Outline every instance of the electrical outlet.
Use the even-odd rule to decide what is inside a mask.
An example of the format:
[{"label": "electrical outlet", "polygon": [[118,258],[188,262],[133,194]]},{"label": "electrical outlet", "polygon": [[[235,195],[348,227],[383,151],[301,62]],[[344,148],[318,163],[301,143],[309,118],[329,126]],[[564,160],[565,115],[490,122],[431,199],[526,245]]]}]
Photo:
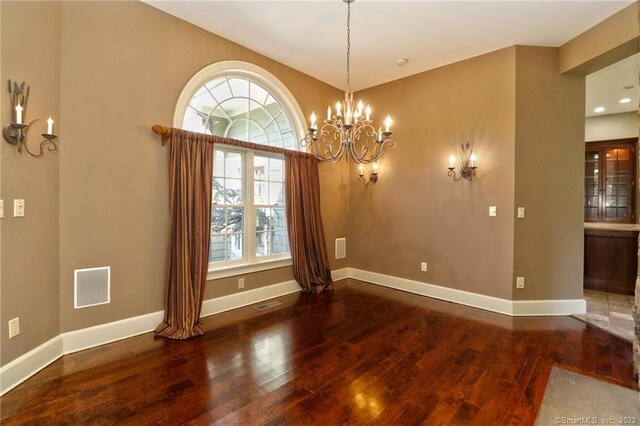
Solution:
[{"label": "electrical outlet", "polygon": [[244,278],[239,278],[238,281],[238,289],[243,289],[245,285],[244,282]]},{"label": "electrical outlet", "polygon": [[497,210],[496,206],[490,206],[489,209],[489,216],[492,217],[496,217],[497,215]]},{"label": "electrical outlet", "polygon": [[9,337],[10,339],[20,334],[20,330],[19,317],[16,317],[8,322],[9,326]]},{"label": "electrical outlet", "polygon": [[421,262],[421,271],[423,272],[427,272],[428,268],[427,262]]},{"label": "electrical outlet", "polygon": [[524,289],[525,287],[525,278],[523,277],[517,277],[516,280],[516,288],[519,289]]},{"label": "electrical outlet", "polygon": [[524,218],[525,216],[525,208],[523,207],[518,207],[517,210],[517,218]]}]

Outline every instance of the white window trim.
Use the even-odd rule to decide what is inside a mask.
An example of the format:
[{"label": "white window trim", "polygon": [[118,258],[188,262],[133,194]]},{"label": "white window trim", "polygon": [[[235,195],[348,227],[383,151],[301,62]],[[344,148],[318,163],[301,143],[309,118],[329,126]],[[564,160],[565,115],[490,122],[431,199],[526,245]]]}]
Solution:
[{"label": "white window trim", "polygon": [[222,278],[229,277],[278,268],[285,267],[292,265],[292,260],[289,252],[286,257],[280,259],[272,258],[262,261],[246,264],[237,265],[222,267],[219,266],[214,268],[210,264],[207,276],[208,281]]},{"label": "white window trim", "polygon": [[307,126],[306,120],[300,107],[293,95],[283,83],[273,75],[259,66],[247,62],[230,60],[222,61],[206,66],[195,74],[184,87],[178,99],[174,112],[173,127],[181,129],[185,113],[192,98],[199,89],[206,83],[218,77],[227,76],[237,76],[258,82],[263,88],[270,92],[285,109],[291,112],[290,117],[296,139],[297,150],[304,151],[300,145],[300,141],[305,133]]},{"label": "white window trim", "polygon": [[[244,252],[244,257],[240,259],[209,263],[208,276],[217,271],[226,271],[230,274],[223,276],[231,276],[240,274],[239,270],[246,270],[250,271],[275,268],[280,266],[272,266],[273,262],[289,259],[289,265],[291,257],[290,252],[260,256],[255,255],[256,241],[255,228],[257,206],[256,208],[253,195],[254,185],[253,173],[254,155],[254,150],[230,146],[223,146],[215,149],[227,152],[240,153],[243,163],[242,167],[243,173],[242,181],[244,220],[243,226]],[[258,156],[265,157],[283,159],[281,155],[267,152],[259,152]],[[261,265],[262,269],[256,269],[251,267],[254,265]]]}]

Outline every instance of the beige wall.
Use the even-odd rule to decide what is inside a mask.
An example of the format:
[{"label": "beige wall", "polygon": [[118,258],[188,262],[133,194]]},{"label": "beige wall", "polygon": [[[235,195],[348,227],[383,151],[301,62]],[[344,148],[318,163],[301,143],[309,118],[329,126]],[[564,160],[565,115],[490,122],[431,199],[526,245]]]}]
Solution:
[{"label": "beige wall", "polygon": [[571,40],[560,47],[560,54],[559,69],[561,73],[571,72],[575,74],[586,75],[594,72],[638,52],[639,45],[638,40],[639,33],[638,18],[638,3],[635,2]]},{"label": "beige wall", "polygon": [[[149,127],[157,123],[170,125],[179,93],[194,73],[213,62],[230,59],[247,61],[262,67],[280,79],[294,95],[304,112],[322,110],[341,93],[336,89],[285,66],[139,2],[74,2],[56,3],[2,2],[2,78],[26,79],[33,86],[29,115],[42,117],[51,112],[56,117],[61,141],[60,153],[37,160],[17,155],[13,147],[2,143],[2,190],[4,199],[26,198],[26,219],[3,218],[2,241],[2,311],[0,329],[5,330],[8,319],[20,315],[23,334],[9,341],[2,335],[2,365],[60,333],[162,310],[164,287],[164,264],[168,237],[167,202],[167,153]],[[332,269],[345,268],[347,260],[334,261],[333,238],[346,236],[347,205],[346,165],[321,166],[322,205]],[[73,269],[107,265],[112,266],[111,304],[75,310],[73,306]],[[293,279],[291,267],[246,275],[245,290]],[[237,277],[208,282],[205,295],[210,298],[237,292]],[[25,32],[22,22],[32,22],[37,31]],[[3,108],[3,122],[8,122],[7,113]]]},{"label": "beige wall", "polygon": [[[321,110],[341,93],[331,87],[274,61],[139,2],[113,3],[94,3],[73,2],[64,4],[62,18],[64,31],[62,39],[62,106],[66,144],[61,156],[61,237],[60,298],[61,330],[67,331],[152,312],[162,309],[167,228],[167,154],[149,128],[156,123],[170,125],[178,96],[186,83],[202,67],[221,60],[242,60],[261,66],[281,80],[299,102],[303,111]],[[81,310],[72,307],[72,274],[74,269],[102,265],[112,266],[112,298],[110,304]],[[341,168],[323,169],[322,180],[323,207],[328,241],[345,233],[346,200],[340,193]],[[293,279],[291,267],[246,276],[245,290]],[[237,277],[208,282],[205,295],[210,298],[237,292]],[[345,260],[331,263],[334,269],[347,265]]]},{"label": "beige wall", "polygon": [[570,299],[582,297],[583,259],[584,116],[585,94],[585,78],[579,75],[559,75],[558,70],[558,49],[518,46],[516,50],[516,122],[515,199],[516,207],[525,206],[525,219],[516,219],[514,245],[514,283],[516,275],[525,277],[525,290],[514,290],[514,299]]},{"label": "beige wall", "polygon": [[[2,253],[0,323],[0,363],[4,364],[59,334],[59,287],[58,276],[59,254],[58,244],[59,156],[47,154],[43,159],[35,159],[24,154],[18,154],[16,147],[3,141],[0,142],[0,154],[1,196],[5,207],[0,248]],[[29,145],[32,151],[36,151],[46,129],[46,120],[50,113],[57,120],[57,130],[62,128],[59,109],[60,65],[60,4],[52,2],[44,3],[17,3],[4,1],[0,3],[1,15],[1,44],[0,97],[2,127],[10,121],[9,95],[7,91],[7,80],[27,81],[31,89],[26,120],[41,119],[34,126],[29,137]],[[9,340],[7,322],[14,317],[20,317],[21,334]],[[25,218],[13,218],[13,201],[17,197],[25,200]],[[62,139],[62,150],[66,142]]]},{"label": "beige wall", "polygon": [[[394,117],[394,135],[398,148],[384,157],[380,164],[380,179],[374,187],[366,187],[352,179],[350,193],[350,231],[347,245],[351,267],[367,270],[472,292],[510,299],[513,264],[513,233],[515,113],[515,48],[508,48],[372,88],[356,94],[375,108],[376,119],[392,113]],[[448,157],[457,152],[460,142],[468,139],[474,144],[479,164],[477,177],[471,182],[465,181],[455,182],[447,176]],[[497,205],[498,217],[488,217],[489,205]],[[428,273],[420,272],[420,261],[428,261]],[[353,165],[350,177],[357,176]]]},{"label": "beige wall", "polygon": [[599,116],[587,117],[585,120],[585,141],[597,141],[627,138],[638,137],[640,124],[637,112],[628,112],[626,113],[614,114]]}]

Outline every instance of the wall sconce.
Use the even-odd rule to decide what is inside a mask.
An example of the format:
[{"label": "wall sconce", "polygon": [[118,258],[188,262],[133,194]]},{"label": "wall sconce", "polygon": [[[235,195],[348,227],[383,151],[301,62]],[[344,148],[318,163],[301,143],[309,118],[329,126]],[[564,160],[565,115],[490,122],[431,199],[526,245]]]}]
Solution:
[{"label": "wall sconce", "polygon": [[453,177],[454,181],[458,181],[464,178],[470,182],[476,174],[476,157],[472,150],[469,142],[461,144],[461,150],[459,155],[460,173],[459,175],[456,174],[455,167],[455,157],[453,154],[449,159],[448,176]]},{"label": "wall sconce", "polygon": [[42,134],[43,140],[40,144],[40,150],[38,154],[31,153],[27,145],[27,140],[28,132],[33,124],[40,119],[36,119],[25,125],[26,119],[27,105],[31,87],[27,85],[25,91],[25,82],[18,84],[9,80],[8,83],[8,88],[10,96],[12,116],[11,121],[8,125],[3,128],[3,136],[6,141],[13,145],[17,145],[19,154],[24,151],[32,157],[39,158],[43,157],[45,146],[49,152],[53,153],[57,152],[58,148],[56,144],[57,137],[53,132],[53,126],[54,122],[50,115],[47,121],[47,133]]},{"label": "wall sconce", "polygon": [[368,180],[365,179],[364,174],[364,168],[363,164],[359,164],[359,176],[358,180],[364,184],[367,185],[370,183],[375,185],[378,179],[378,167],[377,162],[372,162]]}]

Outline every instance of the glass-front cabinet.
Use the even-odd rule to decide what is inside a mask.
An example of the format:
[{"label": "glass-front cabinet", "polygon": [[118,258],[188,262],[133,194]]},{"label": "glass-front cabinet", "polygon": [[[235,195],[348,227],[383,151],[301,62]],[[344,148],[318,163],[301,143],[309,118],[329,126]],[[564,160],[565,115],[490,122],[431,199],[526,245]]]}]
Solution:
[{"label": "glass-front cabinet", "polygon": [[600,142],[591,142],[586,144],[585,159],[585,192],[584,213],[586,222],[635,223],[635,196],[636,152],[637,138]]}]

